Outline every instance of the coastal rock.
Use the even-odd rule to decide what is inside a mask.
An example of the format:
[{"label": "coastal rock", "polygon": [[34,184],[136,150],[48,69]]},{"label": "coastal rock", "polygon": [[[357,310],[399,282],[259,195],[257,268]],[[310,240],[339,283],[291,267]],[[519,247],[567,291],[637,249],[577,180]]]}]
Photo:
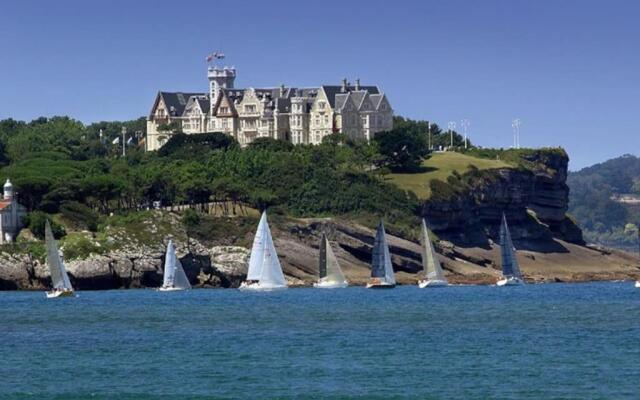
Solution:
[{"label": "coastal rock", "polygon": [[525,161],[532,165],[528,168],[505,168],[475,172],[478,176],[472,179],[464,191],[452,193],[450,197],[436,196],[424,203],[422,211],[423,215],[428,218],[431,227],[437,235],[459,245],[487,246],[498,239],[500,222],[503,211],[506,215],[515,242],[533,240],[552,242],[554,238],[577,244],[584,244],[580,229],[567,216],[569,188],[566,184],[568,157],[563,151],[557,151],[538,151],[523,155]]}]

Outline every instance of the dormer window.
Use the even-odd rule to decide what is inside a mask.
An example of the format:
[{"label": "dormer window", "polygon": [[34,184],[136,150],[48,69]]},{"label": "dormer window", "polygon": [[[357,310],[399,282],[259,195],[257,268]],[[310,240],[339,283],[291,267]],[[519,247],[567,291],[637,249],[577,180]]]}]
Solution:
[{"label": "dormer window", "polygon": [[256,111],[256,106],[254,105],[245,105],[244,107],[245,113],[255,113]]},{"label": "dormer window", "polygon": [[230,113],[229,112],[229,108],[227,107],[220,107],[219,109],[219,113],[224,114]]},{"label": "dormer window", "polygon": [[325,102],[321,101],[319,102],[318,103],[318,108],[321,109],[325,109],[325,104],[326,106]]}]

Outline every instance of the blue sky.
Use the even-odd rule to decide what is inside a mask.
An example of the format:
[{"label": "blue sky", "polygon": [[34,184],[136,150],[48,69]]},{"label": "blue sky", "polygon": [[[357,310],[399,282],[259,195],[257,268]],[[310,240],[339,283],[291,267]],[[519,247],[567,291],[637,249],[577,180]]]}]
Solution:
[{"label": "blue sky", "polygon": [[511,119],[521,118],[522,146],[564,146],[570,154],[572,170],[625,153],[638,153],[640,98],[640,1],[543,0],[423,1],[198,1],[21,1],[5,2],[0,10],[0,118],[31,119],[39,116],[68,115],[86,122],[129,119],[147,114],[157,90],[206,91],[205,55],[216,49],[225,51],[227,64],[238,68],[237,86],[311,86],[359,77],[363,84],[377,84],[386,92],[397,115],[434,121],[445,127],[449,121],[471,120],[470,135],[481,146],[508,147],[512,142]]}]

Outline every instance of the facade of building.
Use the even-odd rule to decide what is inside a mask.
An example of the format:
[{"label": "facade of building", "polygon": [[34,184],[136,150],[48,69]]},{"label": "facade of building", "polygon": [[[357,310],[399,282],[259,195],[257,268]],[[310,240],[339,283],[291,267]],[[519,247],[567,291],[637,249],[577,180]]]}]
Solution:
[{"label": "facade of building", "polygon": [[294,88],[282,86],[274,88],[256,88],[238,89],[234,87],[236,72],[234,68],[208,67],[209,93],[158,92],[147,122],[146,150],[150,151],[159,149],[179,127],[186,135],[210,132],[224,132],[234,137],[243,146],[260,137],[268,137],[290,141],[295,144],[319,144],[325,136],[335,133],[342,133],[353,139],[370,140],[376,132],[393,129],[393,111],[385,94],[376,86],[361,86],[358,79],[353,86],[344,79],[341,85],[324,85],[313,88]]},{"label": "facade of building", "polygon": [[11,183],[8,178],[3,188],[3,196],[0,202],[0,244],[4,244],[13,242],[22,227],[22,221],[27,212],[26,208],[18,203]]}]

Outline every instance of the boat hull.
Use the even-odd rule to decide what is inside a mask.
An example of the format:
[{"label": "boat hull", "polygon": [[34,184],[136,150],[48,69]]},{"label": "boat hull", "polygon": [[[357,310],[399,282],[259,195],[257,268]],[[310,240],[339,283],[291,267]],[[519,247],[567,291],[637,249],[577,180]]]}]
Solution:
[{"label": "boat hull", "polygon": [[419,289],[420,288],[439,287],[443,287],[448,286],[448,282],[444,280],[440,280],[434,279],[436,280],[422,280],[418,282]]},{"label": "boat hull", "polygon": [[167,287],[161,287],[156,290],[163,292],[180,291],[187,290],[189,290],[185,288]]},{"label": "boat hull", "polygon": [[524,285],[524,283],[521,279],[513,277],[509,278],[505,278],[500,280],[495,284],[498,286],[519,286]]},{"label": "boat hull", "polygon": [[238,289],[242,291],[274,291],[287,289],[287,286],[277,285],[265,285],[258,282],[243,282]]},{"label": "boat hull", "polygon": [[76,297],[76,293],[72,290],[56,290],[54,291],[47,291],[46,293],[46,297],[49,298],[70,297]]},{"label": "boat hull", "polygon": [[371,282],[366,285],[367,290],[368,289],[390,289],[395,288],[396,285],[394,284],[383,282]]},{"label": "boat hull", "polygon": [[344,288],[348,287],[348,283],[346,282],[318,282],[313,284],[315,288],[331,289],[340,288]]}]

